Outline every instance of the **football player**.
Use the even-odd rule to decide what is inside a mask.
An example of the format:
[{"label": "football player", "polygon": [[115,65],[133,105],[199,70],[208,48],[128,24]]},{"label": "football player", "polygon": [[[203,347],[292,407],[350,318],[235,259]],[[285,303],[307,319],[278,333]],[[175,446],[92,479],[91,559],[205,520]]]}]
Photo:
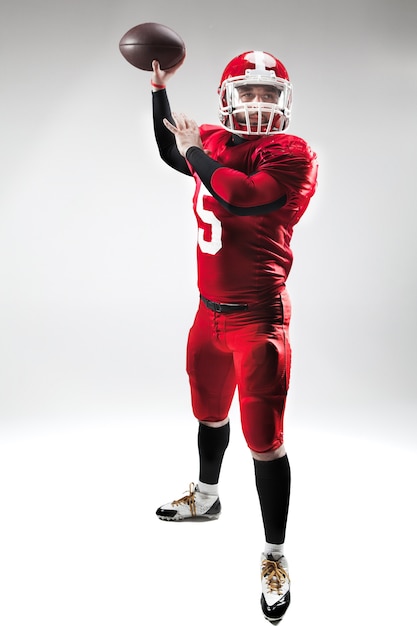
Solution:
[{"label": "football player", "polygon": [[154,130],[160,155],[167,164],[182,174],[194,177],[196,185],[193,204],[198,227],[197,255],[200,302],[187,342],[187,372],[189,377],[193,412],[198,421],[199,480],[191,484],[187,495],[159,507],[155,514],[162,520],[179,521],[192,518],[217,519],[221,511],[218,487],[220,471],[230,432],[228,413],[236,388],[238,392],[242,431],[253,458],[255,481],[263,520],[265,544],[261,556],[261,605],[264,616],[273,623],[281,620],[290,603],[290,581],[284,547],[290,492],[290,468],[283,437],[283,419],[290,376],[291,356],[289,333],[291,306],[286,284],[293,258],[290,246],[293,228],[303,215],[316,188],[317,168],[316,155],[303,139],[285,132],[291,120],[292,85],[284,65],[271,54],[261,51],[247,51],[232,59],[224,70],[218,91],[220,125],[199,125],[186,115],[172,114],[165,86],[179,68],[163,71],[157,61],[153,62],[152,86]]}]

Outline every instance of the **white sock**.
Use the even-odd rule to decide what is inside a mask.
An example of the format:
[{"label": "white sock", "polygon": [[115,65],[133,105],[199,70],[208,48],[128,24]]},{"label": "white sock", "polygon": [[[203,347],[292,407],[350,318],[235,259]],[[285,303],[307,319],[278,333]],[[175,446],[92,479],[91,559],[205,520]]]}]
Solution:
[{"label": "white sock", "polygon": [[198,491],[201,493],[209,495],[214,495],[218,496],[218,484],[213,485],[204,483],[205,482],[198,481],[197,485],[198,487]]},{"label": "white sock", "polygon": [[264,553],[265,555],[272,554],[272,555],[274,559],[278,559],[279,557],[284,555],[284,543],[280,544],[274,544],[266,542],[265,545]]}]

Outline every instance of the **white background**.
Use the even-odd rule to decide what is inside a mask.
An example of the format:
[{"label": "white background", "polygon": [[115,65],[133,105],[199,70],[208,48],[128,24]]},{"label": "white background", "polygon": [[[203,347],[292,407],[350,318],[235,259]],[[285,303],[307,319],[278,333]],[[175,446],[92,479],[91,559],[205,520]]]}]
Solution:
[{"label": "white background", "polygon": [[295,260],[288,284],[293,304],[292,344],[295,358],[285,427],[294,483],[286,548],[293,578],[293,603],[284,623],[337,624],[413,624],[413,561],[416,556],[413,482],[416,471],[416,254],[415,183],[417,124],[417,5],[411,0],[296,1],[289,5],[268,1],[235,3],[98,1],[2,0],[0,24],[1,83],[0,288],[0,568],[1,584],[0,621],[4,626],[168,623],[172,624],[263,623],[259,607],[258,557],[263,543],[250,457],[241,436],[236,406],[232,412],[232,440],[222,474],[223,517],[215,524],[161,524],[153,514],[158,505],[181,494],[196,477],[196,425],[191,417],[184,363],[186,338],[198,299],[195,282],[195,227],[191,209],[193,183],[161,163],[153,139],[148,74],[131,67],[117,50],[120,37],[131,27],[146,20],[164,23],[179,32],[187,44],[187,60],[168,89],[173,110],[187,112],[199,122],[217,123],[217,85],[225,64],[235,55],[249,49],[263,49],[279,57],[287,67],[295,88],[291,132],[305,138],[319,154],[319,189],[293,238]]}]

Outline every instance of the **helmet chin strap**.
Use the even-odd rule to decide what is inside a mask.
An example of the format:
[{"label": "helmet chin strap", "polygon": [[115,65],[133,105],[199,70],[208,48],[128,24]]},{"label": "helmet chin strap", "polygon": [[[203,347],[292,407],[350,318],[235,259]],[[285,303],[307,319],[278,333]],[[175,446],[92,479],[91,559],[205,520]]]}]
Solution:
[{"label": "helmet chin strap", "polygon": [[[267,124],[263,124],[261,132],[256,132],[256,124],[249,124],[250,131],[248,133],[248,125],[241,122],[234,121],[233,129],[227,127],[228,130],[233,133],[245,138],[247,140],[252,138],[256,139],[263,136],[268,136],[276,133],[277,131],[276,127],[271,128],[269,132],[265,132],[265,127],[267,127]],[[276,132],[270,132],[274,130]]]}]

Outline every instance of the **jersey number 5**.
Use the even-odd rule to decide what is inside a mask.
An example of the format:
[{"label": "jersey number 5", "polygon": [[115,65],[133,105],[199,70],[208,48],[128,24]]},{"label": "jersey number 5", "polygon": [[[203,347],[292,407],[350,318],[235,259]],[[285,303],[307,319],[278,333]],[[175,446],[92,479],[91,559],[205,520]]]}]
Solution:
[{"label": "jersey number 5", "polygon": [[[196,212],[200,218],[209,228],[198,228],[198,244],[203,253],[214,255],[222,248],[222,225],[220,220],[215,216],[213,212],[204,208],[203,203],[203,195],[211,195],[202,183],[198,193]],[[203,236],[208,232],[209,234],[209,239],[207,239]]]}]

